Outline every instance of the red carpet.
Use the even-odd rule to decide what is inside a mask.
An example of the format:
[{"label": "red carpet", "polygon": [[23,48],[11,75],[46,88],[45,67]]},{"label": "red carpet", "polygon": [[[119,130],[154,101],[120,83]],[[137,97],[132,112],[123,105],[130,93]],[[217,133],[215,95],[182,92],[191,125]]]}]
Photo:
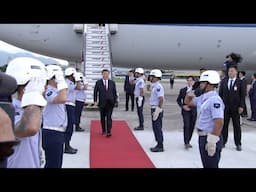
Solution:
[{"label": "red carpet", "polygon": [[142,148],[138,142],[125,121],[113,121],[112,128],[111,133],[112,131],[112,136],[108,138],[104,135],[105,136],[101,135],[101,128],[100,121],[95,120],[91,121],[90,136],[90,167],[93,168],[155,168],[155,167]]}]

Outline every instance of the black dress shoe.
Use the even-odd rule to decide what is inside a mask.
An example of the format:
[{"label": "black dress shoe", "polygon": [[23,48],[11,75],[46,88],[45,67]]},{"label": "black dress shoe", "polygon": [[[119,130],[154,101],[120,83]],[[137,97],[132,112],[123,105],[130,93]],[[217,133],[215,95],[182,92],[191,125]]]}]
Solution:
[{"label": "black dress shoe", "polygon": [[102,133],[102,135],[106,135],[106,132],[102,131],[101,135]]},{"label": "black dress shoe", "polygon": [[75,131],[80,132],[86,131],[80,127],[76,127]]},{"label": "black dress shoe", "polygon": [[151,152],[163,152],[164,151],[163,147],[153,147],[155,148],[150,148]]},{"label": "black dress shoe", "polygon": [[77,150],[76,150],[71,147],[65,147],[64,153],[71,154],[76,154],[77,152]]},{"label": "black dress shoe", "polygon": [[250,119],[246,119],[249,121],[256,121],[256,119],[248,118]]},{"label": "black dress shoe", "polygon": [[134,130],[144,130],[144,127],[143,127],[137,126],[139,127],[135,127]]},{"label": "black dress shoe", "polygon": [[237,145],[236,148],[237,151],[242,151],[241,145]]},{"label": "black dress shoe", "polygon": [[190,144],[185,144],[185,149],[192,148],[192,145]]},{"label": "black dress shoe", "polygon": [[109,137],[113,135],[111,133],[107,133],[106,137]]}]

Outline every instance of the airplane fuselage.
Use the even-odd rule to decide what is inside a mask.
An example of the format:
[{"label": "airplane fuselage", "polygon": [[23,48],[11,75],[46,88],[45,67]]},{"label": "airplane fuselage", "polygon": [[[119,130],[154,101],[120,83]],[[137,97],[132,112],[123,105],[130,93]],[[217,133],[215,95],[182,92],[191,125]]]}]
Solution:
[{"label": "airplane fuselage", "polygon": [[[222,70],[225,56],[231,52],[240,53],[244,59],[240,65],[241,69],[253,71],[256,70],[256,28],[254,25],[242,26],[237,26],[225,25],[227,26],[205,25],[201,26],[195,25],[156,25],[126,24],[119,24],[117,33],[111,35],[111,45],[113,66],[122,67],[141,67],[148,68],[177,69],[198,69],[204,67],[211,69]],[[15,46],[45,55],[64,59],[69,61],[80,62],[82,53],[83,43],[83,34],[76,33],[73,29],[73,24],[0,24],[0,39]]]}]

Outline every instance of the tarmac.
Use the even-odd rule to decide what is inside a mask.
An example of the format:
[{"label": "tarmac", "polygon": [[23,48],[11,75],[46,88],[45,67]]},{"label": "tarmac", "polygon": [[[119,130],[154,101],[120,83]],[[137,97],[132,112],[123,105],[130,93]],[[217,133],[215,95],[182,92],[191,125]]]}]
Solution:
[{"label": "tarmac", "polygon": [[[135,131],[132,129],[138,125],[138,120],[136,108],[133,112],[130,110],[125,112],[125,94],[123,90],[123,82],[117,82],[117,89],[119,93],[119,102],[118,107],[114,109],[112,117],[113,120],[125,120],[129,126],[136,138],[156,168],[202,168],[198,145],[198,136],[195,128],[191,141],[192,148],[188,149],[184,149],[183,136],[183,123],[180,109],[176,102],[177,97],[180,89],[186,86],[186,81],[183,79],[175,79],[174,88],[170,90],[170,85],[168,80],[163,80],[162,84],[165,90],[164,115],[163,123],[164,145],[164,152],[154,153],[150,151],[150,148],[156,145],[153,134],[150,113],[150,107],[149,102],[150,92],[145,91],[146,100],[144,106],[144,131]],[[234,142],[232,121],[230,121],[229,134],[228,142],[222,151],[219,166],[221,168],[256,168],[256,122],[247,121],[244,117],[242,125],[242,151],[237,151]],[[74,132],[71,141],[71,146],[78,149],[78,153],[74,155],[66,154],[64,152],[63,163],[63,168],[89,168],[90,129],[90,120],[100,120],[99,110],[89,110],[85,108],[84,109],[81,120],[81,127],[85,129],[85,132]],[[248,97],[246,99],[248,114],[250,118],[250,105]]]}]

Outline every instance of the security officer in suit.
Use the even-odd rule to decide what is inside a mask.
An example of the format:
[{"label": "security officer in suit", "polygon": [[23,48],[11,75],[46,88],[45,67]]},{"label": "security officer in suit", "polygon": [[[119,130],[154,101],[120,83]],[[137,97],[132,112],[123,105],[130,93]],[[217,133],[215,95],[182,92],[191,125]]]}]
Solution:
[{"label": "security officer in suit", "polygon": [[204,168],[218,168],[218,164],[220,159],[222,147],[222,138],[221,133],[223,125],[224,115],[224,104],[222,100],[217,93],[216,88],[220,81],[220,77],[218,72],[211,70],[207,70],[201,74],[200,79],[200,87],[203,91],[202,95],[198,97],[195,96],[194,91],[187,93],[184,103],[190,106],[199,106],[199,109],[197,125],[199,137],[199,147],[201,158],[202,163]]},{"label": "security officer in suit", "polygon": [[[112,134],[111,135],[112,123],[112,114],[114,106],[117,101],[117,95],[116,86],[115,82],[109,79],[109,70],[103,68],[102,73],[102,79],[98,80],[95,85],[94,90],[94,101],[95,105],[99,105],[100,110],[100,114],[102,131],[102,135],[106,135],[106,137],[110,137]],[[98,96],[99,94],[99,98],[98,100]]]},{"label": "security officer in suit", "polygon": [[135,79],[136,77],[135,83],[135,87],[134,92],[137,109],[137,113],[139,118],[139,126],[135,127],[134,130],[144,130],[144,121],[143,108],[145,100],[144,93],[144,88],[145,84],[144,77],[144,70],[141,68],[136,68],[135,71]]},{"label": "security officer in suit", "polygon": [[126,111],[130,110],[129,109],[129,98],[131,98],[131,109],[133,112],[134,108],[134,92],[135,86],[132,82],[134,79],[134,71],[132,70],[131,69],[128,73],[128,75],[126,75],[124,85],[124,90],[126,94],[126,103],[125,108],[126,106]]},{"label": "security officer in suit", "polygon": [[[242,82],[245,93],[245,98],[247,95],[247,81],[245,77],[246,73],[245,71],[239,71],[239,74],[238,72],[239,77]],[[241,117],[248,117],[247,110],[246,101],[245,104],[243,112],[241,113]]]},{"label": "security officer in suit", "polygon": [[250,118],[246,120],[252,121],[256,121],[256,82],[255,84],[256,80],[256,74],[255,72],[252,76],[252,84],[248,94],[249,94],[251,109],[251,118]]},{"label": "security officer in suit", "polygon": [[192,76],[188,76],[187,79],[187,86],[181,89],[180,90],[179,94],[176,100],[177,104],[180,106],[182,115],[183,117],[183,121],[184,127],[183,125],[184,141],[185,149],[191,148],[192,146],[190,143],[191,138],[193,133],[196,120],[197,116],[197,111],[196,107],[190,107],[184,103],[184,100],[187,92],[191,91],[192,87],[194,83],[194,77]]},{"label": "security officer in suit", "polygon": [[157,145],[154,147],[150,148],[151,152],[162,152],[164,151],[163,142],[162,122],[163,116],[163,111],[162,106],[163,108],[164,94],[164,89],[160,82],[162,76],[162,72],[160,70],[156,69],[155,69],[150,72],[150,76],[152,76],[151,83],[152,81],[152,88],[150,100],[151,109],[152,119],[152,125],[155,138]]},{"label": "security officer in suit", "polygon": [[63,152],[63,148],[65,140],[65,134],[67,123],[67,116],[65,107],[65,103],[67,99],[67,89],[68,87],[65,81],[63,72],[60,66],[54,65],[48,65],[46,68],[48,73],[47,90],[46,88],[45,96],[47,103],[43,113],[42,139],[42,145],[45,152],[45,157],[46,161],[45,168],[62,168]]},{"label": "security officer in suit", "polygon": [[242,150],[241,145],[241,131],[240,118],[240,114],[242,113],[245,106],[245,94],[246,94],[242,81],[238,78],[237,77],[237,67],[235,66],[230,66],[228,70],[228,77],[225,78],[221,81],[219,90],[219,94],[223,101],[225,105],[224,120],[224,124],[222,132],[223,136],[224,143],[223,148],[227,142],[228,138],[228,129],[230,118],[232,118],[233,125],[234,131],[234,139],[237,151],[241,151]]}]

